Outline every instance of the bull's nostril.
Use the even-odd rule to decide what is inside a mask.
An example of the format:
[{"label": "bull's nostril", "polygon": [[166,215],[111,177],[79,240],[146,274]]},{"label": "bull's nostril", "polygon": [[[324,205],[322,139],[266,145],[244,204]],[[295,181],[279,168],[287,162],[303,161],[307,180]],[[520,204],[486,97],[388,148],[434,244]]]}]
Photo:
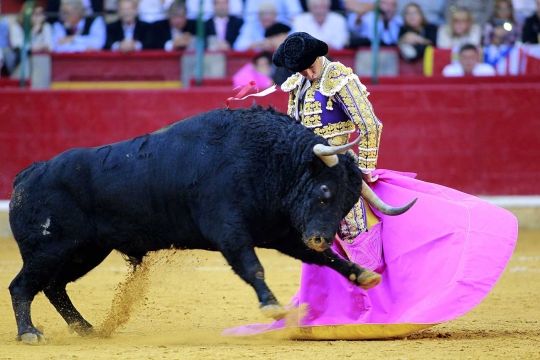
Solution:
[{"label": "bull's nostril", "polygon": [[321,245],[323,243],[323,239],[320,237],[315,237],[314,240],[314,244],[319,245]]}]

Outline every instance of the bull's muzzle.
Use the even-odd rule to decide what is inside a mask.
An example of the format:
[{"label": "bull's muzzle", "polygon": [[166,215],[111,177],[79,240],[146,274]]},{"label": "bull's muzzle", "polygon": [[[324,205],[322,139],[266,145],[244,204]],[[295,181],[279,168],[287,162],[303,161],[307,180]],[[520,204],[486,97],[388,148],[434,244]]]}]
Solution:
[{"label": "bull's muzzle", "polygon": [[313,236],[305,240],[306,245],[310,248],[316,251],[321,252],[328,249],[332,244],[331,240],[330,242],[326,241],[323,237],[319,236]]}]

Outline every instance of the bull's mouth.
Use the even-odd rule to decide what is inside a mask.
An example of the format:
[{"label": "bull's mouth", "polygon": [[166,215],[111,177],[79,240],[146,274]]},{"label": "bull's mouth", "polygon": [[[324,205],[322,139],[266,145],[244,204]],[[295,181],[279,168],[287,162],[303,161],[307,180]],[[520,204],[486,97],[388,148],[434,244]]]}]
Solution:
[{"label": "bull's mouth", "polygon": [[330,248],[331,244],[331,243],[327,242],[323,237],[319,236],[313,236],[303,241],[307,246],[312,249],[316,251],[321,252],[326,250]]}]

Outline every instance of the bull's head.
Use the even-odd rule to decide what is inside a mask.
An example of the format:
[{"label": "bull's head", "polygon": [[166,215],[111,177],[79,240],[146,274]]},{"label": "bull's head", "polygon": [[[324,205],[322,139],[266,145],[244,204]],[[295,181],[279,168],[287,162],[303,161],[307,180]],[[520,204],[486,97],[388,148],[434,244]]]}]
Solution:
[{"label": "bull's head", "polygon": [[392,215],[398,215],[404,213],[415,203],[416,199],[403,207],[391,207],[383,202],[362,179],[362,174],[357,165],[358,161],[352,154],[346,156],[337,154],[345,153],[359,142],[359,138],[352,142],[342,146],[330,146],[318,144],[313,147],[313,152],[323,163],[320,168],[312,172],[314,176],[309,183],[310,187],[304,205],[309,207],[304,214],[303,240],[308,247],[317,251],[324,251],[331,246],[340,222],[347,214],[361,196],[371,205],[383,214]]},{"label": "bull's head", "polygon": [[302,238],[306,246],[317,251],[324,251],[332,245],[334,237],[339,227],[340,222],[360,198],[362,173],[350,155],[342,155],[359,142],[355,141],[346,145],[333,147],[320,144],[312,145],[310,155],[306,148],[305,159],[308,171],[302,176],[306,177],[300,181],[301,189],[297,189],[297,197],[294,202],[296,226],[302,234]]}]

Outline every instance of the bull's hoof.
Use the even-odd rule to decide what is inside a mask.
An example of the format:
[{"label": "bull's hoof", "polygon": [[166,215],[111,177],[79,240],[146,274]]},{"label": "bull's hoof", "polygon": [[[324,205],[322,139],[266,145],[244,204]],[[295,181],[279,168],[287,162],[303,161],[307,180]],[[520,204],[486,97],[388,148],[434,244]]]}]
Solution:
[{"label": "bull's hoof", "polygon": [[47,342],[43,334],[39,333],[25,333],[17,337],[17,341],[18,340],[30,345],[43,345],[47,343]]},{"label": "bull's hoof", "polygon": [[264,316],[271,318],[275,320],[280,320],[286,317],[287,313],[287,312],[282,306],[278,304],[277,305],[273,304],[275,305],[266,305],[261,307],[261,310]]},{"label": "bull's hoof", "polygon": [[85,324],[75,323],[74,324],[68,325],[68,331],[71,333],[76,332],[79,336],[83,337],[90,336],[95,334],[94,328],[89,324]]},{"label": "bull's hoof", "polygon": [[357,278],[355,274],[351,274],[348,279],[363,289],[366,290],[370,289],[378,285],[382,281],[382,277],[381,275],[370,270],[365,269]]}]

